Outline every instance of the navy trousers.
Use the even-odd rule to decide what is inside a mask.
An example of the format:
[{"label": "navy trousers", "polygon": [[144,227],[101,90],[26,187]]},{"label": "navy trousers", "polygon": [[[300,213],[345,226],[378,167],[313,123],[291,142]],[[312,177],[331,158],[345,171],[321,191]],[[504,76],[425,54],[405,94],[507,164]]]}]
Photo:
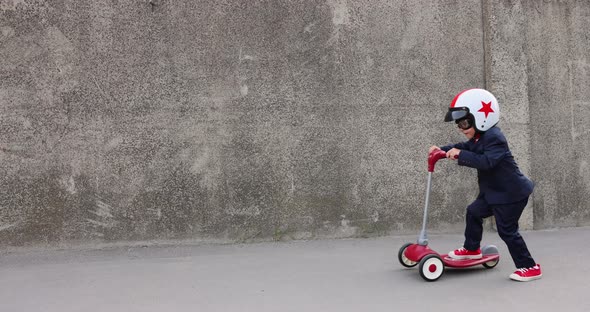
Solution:
[{"label": "navy trousers", "polygon": [[515,264],[516,268],[527,268],[535,266],[536,264],[529,251],[524,240],[519,232],[518,221],[528,201],[528,197],[518,202],[508,204],[496,205],[490,205],[482,198],[480,197],[467,207],[465,237],[465,242],[463,247],[469,250],[475,250],[479,248],[483,232],[483,219],[494,215],[499,236],[506,244],[513,260]]}]

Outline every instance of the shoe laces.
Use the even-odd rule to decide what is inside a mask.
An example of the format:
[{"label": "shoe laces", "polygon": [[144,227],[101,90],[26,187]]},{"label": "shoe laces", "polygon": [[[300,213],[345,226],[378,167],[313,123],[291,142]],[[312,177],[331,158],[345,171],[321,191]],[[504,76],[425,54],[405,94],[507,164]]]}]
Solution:
[{"label": "shoe laces", "polygon": [[535,270],[540,268],[537,265],[529,268],[520,268],[515,271],[518,271],[522,273],[525,273],[529,271],[530,270]]}]

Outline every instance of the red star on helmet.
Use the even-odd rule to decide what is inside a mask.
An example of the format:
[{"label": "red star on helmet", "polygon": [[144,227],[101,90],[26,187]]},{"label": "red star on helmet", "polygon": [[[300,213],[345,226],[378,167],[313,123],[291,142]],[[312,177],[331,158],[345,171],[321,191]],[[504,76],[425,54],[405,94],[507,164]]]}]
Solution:
[{"label": "red star on helmet", "polygon": [[488,103],[486,103],[482,101],[482,108],[477,112],[481,112],[485,113],[485,118],[489,117],[488,116],[488,114],[495,112],[494,111],[491,107],[492,103],[491,101]]}]

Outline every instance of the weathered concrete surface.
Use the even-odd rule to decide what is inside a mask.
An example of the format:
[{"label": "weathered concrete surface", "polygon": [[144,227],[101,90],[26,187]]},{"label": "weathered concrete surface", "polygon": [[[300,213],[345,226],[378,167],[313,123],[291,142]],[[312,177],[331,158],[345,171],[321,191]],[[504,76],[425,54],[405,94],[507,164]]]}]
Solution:
[{"label": "weathered concrete surface", "polygon": [[[3,253],[0,260],[0,311],[43,311],[47,312],[94,311],[124,312],[177,311],[223,312],[228,311],[374,311],[456,311],[459,303],[478,311],[561,311],[584,312],[590,310],[590,303],[587,299],[590,249],[582,248],[590,239],[590,228],[582,228],[527,232],[523,233],[533,255],[543,268],[543,278],[529,283],[513,282],[507,277],[515,268],[504,245],[496,233],[485,233],[484,242],[497,244],[501,255],[500,263],[492,270],[479,267],[466,270],[447,270],[438,281],[431,283],[422,280],[416,268],[406,270],[396,260],[397,251],[403,243],[415,241],[416,236],[394,236],[360,240],[356,239],[325,240],[221,246],[180,246],[137,248],[113,248],[98,250],[74,250]],[[441,253],[456,248],[462,241],[461,235],[431,235],[431,247]]]},{"label": "weathered concrete surface", "polygon": [[[483,1],[426,1],[346,0],[264,1],[170,1],[164,0],[84,1],[0,0],[0,245],[14,245],[178,239],[239,240],[361,236],[412,232],[420,226],[425,184],[425,152],[428,146],[463,139],[450,125],[440,122],[452,95],[465,88],[487,86],[499,96],[503,111],[502,128],[506,131],[518,161],[538,185],[524,225],[542,227],[589,224],[590,168],[584,155],[589,154],[587,100],[588,90],[588,2]],[[461,231],[465,205],[476,195],[474,171],[447,163],[437,166],[430,227],[439,231]]]},{"label": "weathered concrete surface", "polygon": [[502,124],[523,170],[535,179],[536,190],[529,205],[535,208],[525,210],[525,222],[538,228],[565,226],[587,225],[590,219],[588,208],[590,201],[590,167],[586,155],[590,152],[589,125],[590,89],[587,85],[590,81],[590,37],[587,30],[590,26],[590,2],[584,1],[484,1],[484,11],[487,41],[486,84],[502,100]]},{"label": "weathered concrete surface", "polygon": [[534,198],[535,226],[540,227],[587,225],[590,219],[590,161],[588,157],[590,153],[590,57],[590,3],[586,1],[551,2],[541,6],[534,1],[529,1],[526,19],[526,48],[529,52],[527,63],[528,70],[529,98],[535,109],[530,111],[531,133],[531,161],[534,165],[531,172],[533,176],[537,176],[538,190]]}]

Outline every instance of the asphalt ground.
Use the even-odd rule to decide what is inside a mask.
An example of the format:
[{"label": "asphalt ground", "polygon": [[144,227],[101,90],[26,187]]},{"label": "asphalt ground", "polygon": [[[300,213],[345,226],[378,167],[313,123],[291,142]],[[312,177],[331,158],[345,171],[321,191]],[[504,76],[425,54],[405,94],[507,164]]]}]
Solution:
[{"label": "asphalt ground", "polygon": [[[447,269],[442,277],[434,282],[426,282],[420,277],[417,268],[404,268],[397,260],[397,251],[405,242],[414,242],[417,236],[392,236],[376,238],[280,242],[228,245],[189,244],[66,249],[62,250],[22,250],[0,251],[0,311],[142,311],[356,311],[494,311],[590,311],[590,267],[586,263],[590,257],[590,227],[522,232],[534,259],[542,265],[543,279],[525,283],[512,281],[507,277],[515,269],[506,247],[495,232],[484,233],[484,244],[497,244],[501,255],[500,263],[494,269],[486,269],[482,266],[468,269]],[[462,235],[435,235],[429,234],[430,247],[439,252],[446,252],[461,245]]]}]

